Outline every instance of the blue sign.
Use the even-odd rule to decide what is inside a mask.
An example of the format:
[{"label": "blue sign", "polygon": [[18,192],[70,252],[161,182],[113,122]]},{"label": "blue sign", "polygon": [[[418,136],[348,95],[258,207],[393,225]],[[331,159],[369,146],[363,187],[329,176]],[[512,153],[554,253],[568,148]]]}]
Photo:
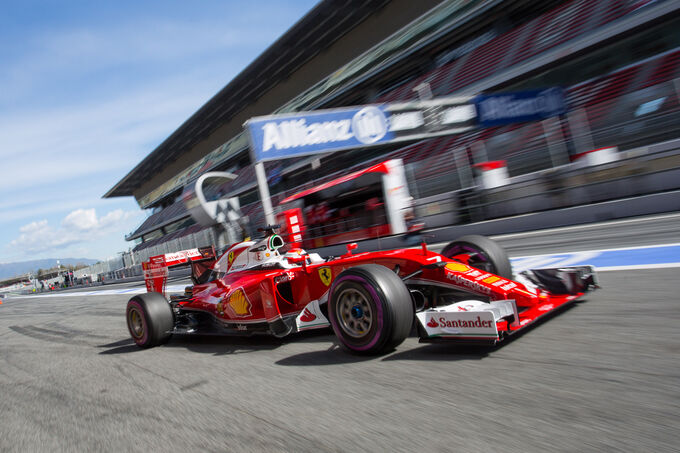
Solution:
[{"label": "blue sign", "polygon": [[549,89],[517,92],[481,95],[477,96],[474,101],[476,107],[478,123],[483,127],[489,127],[519,122],[537,121],[566,113],[566,103],[562,88],[547,88]]},{"label": "blue sign", "polygon": [[367,146],[391,141],[395,135],[390,129],[384,105],[368,105],[360,107],[312,112],[301,114],[281,115],[252,118],[246,123],[250,136],[251,147],[255,161],[264,161],[337,150]]}]

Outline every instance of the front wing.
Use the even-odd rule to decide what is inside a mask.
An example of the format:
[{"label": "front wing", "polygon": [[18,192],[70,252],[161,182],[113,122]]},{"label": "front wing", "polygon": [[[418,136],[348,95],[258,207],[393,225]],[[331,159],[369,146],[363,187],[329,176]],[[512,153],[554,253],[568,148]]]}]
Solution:
[{"label": "front wing", "polygon": [[495,301],[488,303],[477,300],[466,300],[449,305],[435,308],[416,313],[416,317],[418,321],[421,340],[453,339],[486,342],[497,342],[500,338],[499,323],[506,323],[508,318],[518,319],[518,311],[514,300]]},{"label": "front wing", "polygon": [[533,324],[540,319],[574,302],[590,290],[598,287],[594,270],[590,265],[577,267],[552,269],[541,269],[523,272],[520,277],[540,290],[530,304],[518,308],[516,301],[512,299],[488,302],[476,300],[465,300],[450,305],[432,308],[416,313],[420,342],[431,342],[439,340],[459,340],[492,344]]}]

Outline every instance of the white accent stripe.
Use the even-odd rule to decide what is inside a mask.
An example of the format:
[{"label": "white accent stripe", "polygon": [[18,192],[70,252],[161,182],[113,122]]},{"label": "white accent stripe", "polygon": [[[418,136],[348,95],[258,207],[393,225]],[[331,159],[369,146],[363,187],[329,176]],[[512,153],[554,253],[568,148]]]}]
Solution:
[{"label": "white accent stripe", "polygon": [[577,253],[588,253],[607,252],[612,251],[635,250],[648,249],[652,248],[671,247],[675,247],[680,246],[680,243],[665,243],[667,244],[662,244],[642,246],[624,247],[620,248],[602,249],[584,251],[574,252],[554,253],[537,255],[515,256],[510,258],[514,260],[520,259],[539,257],[552,257],[558,255],[565,255]]},{"label": "white accent stripe", "polygon": [[536,269],[554,267],[566,267],[575,264],[581,263],[589,259],[594,258],[600,255],[600,253],[595,251],[589,251],[585,252],[577,252],[566,254],[562,254],[561,256],[551,255],[530,256],[523,259],[519,258],[513,258],[512,263],[513,270],[517,272],[529,269]]},{"label": "white accent stripe", "polygon": [[595,270],[599,272],[610,271],[636,270],[647,269],[652,269],[673,268],[680,267],[680,261],[675,263],[666,263],[652,264],[632,265],[614,266],[610,266],[596,267]]}]

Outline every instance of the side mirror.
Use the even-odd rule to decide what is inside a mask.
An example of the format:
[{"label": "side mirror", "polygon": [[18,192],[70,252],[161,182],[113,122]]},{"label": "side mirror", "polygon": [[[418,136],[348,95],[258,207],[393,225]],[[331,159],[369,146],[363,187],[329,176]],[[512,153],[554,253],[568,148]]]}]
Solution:
[{"label": "side mirror", "polygon": [[351,256],[352,254],[352,250],[354,250],[358,248],[358,247],[357,243],[350,243],[346,245],[347,251],[347,253],[343,256]]},{"label": "side mirror", "polygon": [[301,265],[304,271],[307,272],[307,263],[308,255],[299,255],[301,256],[296,256],[287,258],[290,264],[291,263],[295,265]]}]

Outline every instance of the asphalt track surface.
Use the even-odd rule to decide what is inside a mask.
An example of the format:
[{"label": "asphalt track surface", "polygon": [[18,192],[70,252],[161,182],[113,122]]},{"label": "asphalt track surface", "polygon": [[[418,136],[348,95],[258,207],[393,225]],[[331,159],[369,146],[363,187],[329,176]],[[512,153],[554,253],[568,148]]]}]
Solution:
[{"label": "asphalt track surface", "polygon": [[[680,403],[680,330],[679,268],[601,272],[601,290],[512,340],[496,347],[468,347],[421,344],[412,336],[389,355],[368,358],[351,355],[337,345],[331,331],[318,331],[286,338],[174,337],[168,345],[148,350],[139,350],[130,340],[123,317],[128,295],[77,297],[59,294],[52,297],[8,298],[0,306],[0,451],[284,451],[297,452],[412,451],[501,452],[586,451],[678,451]],[[521,255],[522,247],[511,248]]]}]

